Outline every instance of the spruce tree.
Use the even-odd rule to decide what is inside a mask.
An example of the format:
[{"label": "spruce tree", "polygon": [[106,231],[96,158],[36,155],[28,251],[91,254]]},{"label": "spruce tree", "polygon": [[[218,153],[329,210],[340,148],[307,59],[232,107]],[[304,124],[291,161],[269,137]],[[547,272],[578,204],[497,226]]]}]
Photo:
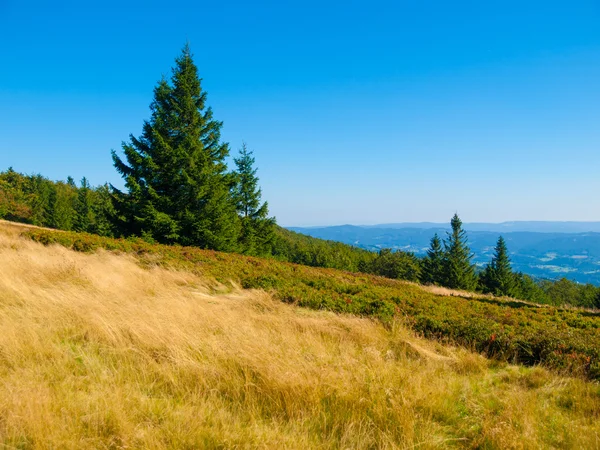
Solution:
[{"label": "spruce tree", "polygon": [[76,213],[74,230],[82,232],[90,232],[94,221],[92,206],[93,201],[92,198],[92,191],[86,177],[83,177],[81,181],[81,185],[79,189],[75,209]]},{"label": "spruce tree", "polygon": [[242,252],[249,254],[262,255],[271,253],[271,248],[274,237],[274,219],[268,217],[268,202],[261,203],[261,190],[258,185],[257,170],[254,166],[255,160],[253,152],[248,150],[246,144],[243,143],[238,156],[234,161],[237,169],[236,174],[236,182],[233,192],[237,211],[241,221],[240,242],[240,248]]},{"label": "spruce tree", "polygon": [[500,296],[515,296],[516,279],[511,267],[505,240],[500,236],[496,245],[494,254],[491,261],[486,267],[481,275],[481,282],[484,292]]},{"label": "spruce tree", "polygon": [[113,187],[115,207],[122,231],[128,234],[142,235],[162,243],[178,243],[225,251],[236,250],[239,224],[234,202],[230,192],[234,184],[234,178],[227,171],[225,160],[229,153],[228,144],[220,142],[221,122],[214,120],[211,108],[206,105],[207,94],[202,89],[197,69],[187,44],[175,62],[170,80],[162,79],[155,88],[150,120],[144,122],[141,138],[130,135],[130,143],[122,143],[126,163],[113,151],[113,160],[115,167],[125,180],[127,192],[121,192]]},{"label": "spruce tree", "polygon": [[51,202],[54,189],[52,182],[38,173],[37,175],[27,176],[25,182],[24,191],[29,198],[28,203],[31,209],[31,214],[30,223],[40,226],[49,226],[52,222],[52,206]]},{"label": "spruce tree", "polygon": [[422,261],[422,268],[420,278],[420,282],[424,284],[442,284],[444,281],[444,252],[442,247],[442,243],[437,233],[436,233],[430,242],[430,248],[427,252],[427,254]]},{"label": "spruce tree", "polygon": [[76,209],[78,198],[78,191],[76,186],[62,182],[57,182],[54,186],[54,190],[51,198],[52,220],[50,226],[57,229],[69,231],[73,229],[77,214]]},{"label": "spruce tree", "polygon": [[475,290],[477,285],[477,279],[475,273],[475,268],[471,263],[473,256],[468,245],[468,241],[466,233],[462,227],[462,222],[456,213],[451,220],[451,225],[452,231],[448,234],[448,238],[444,242],[445,251],[444,264],[444,285],[452,289],[471,290]]},{"label": "spruce tree", "polygon": [[98,187],[93,190],[93,197],[92,212],[94,217],[94,221],[91,232],[98,235],[111,237],[113,234],[113,228],[112,224],[115,212],[111,199],[111,192],[108,184],[105,184]]}]

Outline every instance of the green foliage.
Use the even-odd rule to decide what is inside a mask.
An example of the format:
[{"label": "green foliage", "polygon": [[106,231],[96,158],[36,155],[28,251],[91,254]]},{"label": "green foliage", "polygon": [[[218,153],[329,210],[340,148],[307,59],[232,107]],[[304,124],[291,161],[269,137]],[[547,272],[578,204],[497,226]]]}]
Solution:
[{"label": "green foliage", "polygon": [[234,187],[235,179],[227,170],[225,159],[229,153],[228,144],[220,142],[221,122],[214,120],[211,108],[206,105],[206,93],[201,88],[200,80],[188,45],[175,62],[170,82],[164,79],[159,82],[154,92],[154,99],[151,105],[151,119],[144,124],[141,138],[130,137],[130,142],[122,144],[126,163],[113,151],[113,160],[115,167],[125,180],[127,190],[126,194],[115,189],[115,207],[123,230],[130,235],[147,235],[161,243],[177,243],[227,251],[236,250],[239,231],[239,222],[230,190]]},{"label": "green foliage", "polygon": [[590,284],[579,284],[565,278],[562,278],[554,282],[547,280],[541,281],[539,285],[544,295],[544,303],[560,306],[567,305],[571,305],[590,308],[600,306],[600,289]]},{"label": "green foliage", "polygon": [[51,201],[53,188],[53,183],[47,179],[38,174],[26,178],[25,183],[25,190],[29,195],[28,202],[31,207],[31,215],[30,220],[33,225],[42,225],[52,223]]},{"label": "green foliage", "polygon": [[10,187],[6,181],[0,179],[0,219],[4,218],[8,215],[11,201],[10,200]]},{"label": "green foliage", "polygon": [[107,185],[96,188],[91,187],[85,178],[82,182],[82,187],[78,189],[74,182],[54,182],[39,175],[23,175],[10,169],[5,172],[0,172],[0,218],[13,221],[54,228],[68,231],[73,229],[92,232],[105,236],[113,236],[113,230],[111,224],[111,219],[113,212]]},{"label": "green foliage", "polygon": [[445,255],[443,250],[441,241],[436,233],[431,240],[430,247],[422,261],[421,266],[422,267],[419,279],[422,284],[431,284],[440,285],[444,283],[444,261]]},{"label": "green foliage", "polygon": [[93,197],[91,208],[94,219],[90,229],[90,232],[103,236],[109,237],[114,235],[114,230],[113,223],[116,212],[112,202],[112,195],[108,184],[100,185],[92,191]]},{"label": "green foliage", "polygon": [[379,254],[334,241],[326,241],[290,231],[276,226],[273,254],[279,260],[315,267],[332,268],[353,272],[359,272],[399,279],[417,281],[420,271],[419,259],[413,254],[404,252],[393,252],[389,249],[382,249]]},{"label": "green foliage", "polygon": [[393,279],[399,279],[417,282],[418,281],[421,269],[418,258],[412,253],[399,251],[394,252],[389,249],[382,249],[372,261],[367,265],[363,267],[363,272],[374,274]]},{"label": "green foliage", "polygon": [[523,302],[476,297],[440,296],[409,283],[363,274],[356,274],[330,269],[314,268],[276,261],[186,247],[157,245],[148,244],[140,239],[110,239],[88,234],[31,230],[24,233],[32,239],[45,244],[57,243],[79,251],[93,251],[98,248],[134,254],[146,266],[158,265],[191,271],[223,284],[233,283],[249,288],[261,288],[269,291],[278,299],[306,307],[360,315],[378,318],[384,322],[399,319],[424,336],[466,346],[491,357],[530,365],[539,364],[564,372],[581,375],[600,381],[600,316],[592,312],[530,304]]},{"label": "green foliage", "polygon": [[28,185],[26,177],[16,172],[10,167],[6,172],[0,173],[0,218],[8,220],[26,223],[31,223],[31,219],[33,215],[30,204],[31,196],[26,188]]},{"label": "green foliage", "polygon": [[354,272],[361,271],[365,272],[368,265],[377,256],[372,252],[337,242],[319,239],[301,234],[276,226],[273,247],[273,255],[276,259],[309,266],[340,269]]},{"label": "green foliage", "polygon": [[77,209],[78,189],[73,185],[59,181],[54,184],[54,188],[52,192],[50,203],[51,213],[51,221],[49,224],[50,227],[69,231],[73,229],[77,218]]},{"label": "green foliage", "polygon": [[452,289],[471,290],[475,290],[477,283],[477,279],[475,273],[475,268],[471,263],[473,256],[468,245],[468,241],[466,233],[462,228],[462,222],[456,213],[451,220],[452,231],[448,234],[448,238],[444,242],[445,251],[444,258],[444,280],[443,285]]},{"label": "green foliage", "polygon": [[484,292],[493,294],[499,296],[515,296],[517,293],[515,276],[512,270],[505,241],[501,235],[497,242],[494,255],[491,261],[486,267],[480,277],[480,283]]},{"label": "green foliage", "polygon": [[92,196],[90,187],[87,180],[84,176],[81,181],[81,185],[78,194],[76,205],[76,210],[75,231],[91,232],[92,226],[95,220],[92,208]]},{"label": "green foliage", "polygon": [[535,282],[532,277],[531,277],[520,272],[515,274],[515,297],[521,299],[539,303],[547,303],[546,295],[538,283]]},{"label": "green foliage", "polygon": [[274,237],[274,230],[275,220],[268,217],[268,202],[261,203],[261,190],[258,185],[257,170],[254,166],[255,162],[252,151],[248,150],[244,142],[238,156],[234,161],[237,169],[235,173],[236,181],[233,192],[237,212],[240,217],[241,227],[239,242],[240,249],[243,253],[253,255],[266,255],[271,254]]}]

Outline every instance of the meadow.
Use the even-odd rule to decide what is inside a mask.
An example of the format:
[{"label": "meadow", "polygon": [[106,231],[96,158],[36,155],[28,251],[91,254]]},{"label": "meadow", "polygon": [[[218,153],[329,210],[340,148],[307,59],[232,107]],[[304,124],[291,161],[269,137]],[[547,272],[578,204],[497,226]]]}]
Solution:
[{"label": "meadow", "polygon": [[169,246],[150,244],[138,239],[111,239],[83,233],[63,232],[32,228],[23,233],[28,238],[46,245],[56,244],[82,252],[93,252],[100,249],[132,255],[145,267],[156,266],[187,271],[211,280],[227,288],[261,289],[283,302],[312,309],[376,318],[384,324],[399,322],[421,336],[464,347],[495,359],[532,366],[541,365],[556,371],[596,380],[600,379],[600,312],[584,309],[555,307],[516,300],[422,286],[404,281],[331,269],[315,268],[268,259],[248,257],[235,254],[201,250],[193,247]]},{"label": "meadow", "polygon": [[[360,308],[347,301],[366,294],[358,287],[372,283],[376,292],[413,292],[442,303],[477,301],[429,292],[413,285],[226,254],[60,233],[0,223],[0,385],[0,445],[4,448],[324,448],[597,448],[600,444],[600,390],[597,383],[537,366],[507,364],[502,358],[490,359],[461,346],[449,345],[449,339],[426,340],[407,316],[368,301]],[[316,304],[317,293],[332,290],[325,303]],[[288,296],[312,292],[305,302]],[[580,313],[556,311],[558,317]],[[339,294],[341,306],[332,305]],[[357,308],[352,314],[340,310]]]}]

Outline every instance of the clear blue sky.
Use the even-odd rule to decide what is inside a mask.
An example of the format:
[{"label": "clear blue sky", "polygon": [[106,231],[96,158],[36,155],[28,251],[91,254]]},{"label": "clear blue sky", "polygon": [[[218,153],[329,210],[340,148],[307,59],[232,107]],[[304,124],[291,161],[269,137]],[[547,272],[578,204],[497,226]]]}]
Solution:
[{"label": "clear blue sky", "polygon": [[150,1],[56,2],[0,0],[0,171],[10,166],[25,173],[41,173],[53,179],[87,176],[93,184],[122,182],[113,169],[109,153],[132,133],[139,136],[143,120],[148,118],[153,87],[163,74],[168,74],[185,41],[189,41],[216,119],[224,121],[223,136],[235,152],[244,139],[255,153],[264,195],[281,225],[365,224],[412,221],[447,221],[456,210],[465,222],[519,220],[600,220],[600,3],[596,1],[314,1],[164,2]]}]

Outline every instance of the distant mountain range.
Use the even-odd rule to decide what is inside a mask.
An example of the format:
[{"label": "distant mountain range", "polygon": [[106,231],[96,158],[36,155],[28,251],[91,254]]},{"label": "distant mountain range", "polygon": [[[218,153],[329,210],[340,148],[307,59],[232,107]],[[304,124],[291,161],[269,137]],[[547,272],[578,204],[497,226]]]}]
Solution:
[{"label": "distant mountain range", "polygon": [[[510,254],[514,270],[542,278],[555,279],[565,277],[583,283],[591,283],[600,285],[600,222],[507,222],[498,224],[478,223],[464,224],[464,228],[468,231],[469,244],[475,256],[473,261],[481,267],[490,260],[499,234],[505,238]],[[441,238],[445,238],[450,225],[431,223],[399,223],[370,226],[347,225],[324,227],[288,227],[293,231],[319,238],[338,241],[375,251],[384,248],[389,248],[413,252],[418,255],[424,255],[434,234],[438,233]]]},{"label": "distant mountain range", "polygon": [[[468,223],[462,224],[466,231],[485,231],[505,233],[508,232],[534,232],[557,233],[571,233],[600,232],[600,222],[552,221],[511,221],[499,223]],[[425,229],[450,229],[449,223],[420,222],[416,223],[394,223],[374,225],[362,225],[357,227],[363,228],[394,229],[412,228]],[[333,228],[331,227],[309,227],[312,228]]]}]

